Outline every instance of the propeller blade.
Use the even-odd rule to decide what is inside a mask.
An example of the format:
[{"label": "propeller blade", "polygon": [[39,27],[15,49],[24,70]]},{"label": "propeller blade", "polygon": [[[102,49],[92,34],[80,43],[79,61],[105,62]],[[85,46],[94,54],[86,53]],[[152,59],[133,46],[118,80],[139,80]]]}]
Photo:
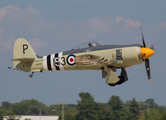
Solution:
[{"label": "propeller blade", "polygon": [[143,47],[147,47],[146,46],[143,33],[142,26],[140,26],[141,33],[142,37]]},{"label": "propeller blade", "polygon": [[155,51],[154,44],[152,44],[151,49]]},{"label": "propeller blade", "polygon": [[150,64],[149,59],[146,59],[145,62],[146,72],[147,70],[148,81],[151,82],[150,67]]}]

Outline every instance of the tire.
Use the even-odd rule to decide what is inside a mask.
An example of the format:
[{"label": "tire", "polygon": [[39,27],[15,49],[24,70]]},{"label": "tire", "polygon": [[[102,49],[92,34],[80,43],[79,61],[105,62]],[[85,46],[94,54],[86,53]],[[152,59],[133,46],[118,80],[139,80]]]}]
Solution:
[{"label": "tire", "polygon": [[29,73],[29,77],[32,78],[33,76],[32,72],[30,75]]},{"label": "tire", "polygon": [[124,80],[124,76],[118,76],[120,80],[115,84],[120,85],[124,82],[126,82]]},{"label": "tire", "polygon": [[114,87],[112,86],[116,86],[116,82],[115,84],[111,83],[108,83],[108,85]]}]

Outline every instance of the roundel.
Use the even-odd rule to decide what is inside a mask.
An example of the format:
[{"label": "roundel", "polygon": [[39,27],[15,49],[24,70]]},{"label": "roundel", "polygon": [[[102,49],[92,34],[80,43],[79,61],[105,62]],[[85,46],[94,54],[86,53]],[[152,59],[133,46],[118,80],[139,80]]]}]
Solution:
[{"label": "roundel", "polygon": [[67,63],[70,65],[75,65],[74,61],[75,55],[69,55],[67,58]]}]

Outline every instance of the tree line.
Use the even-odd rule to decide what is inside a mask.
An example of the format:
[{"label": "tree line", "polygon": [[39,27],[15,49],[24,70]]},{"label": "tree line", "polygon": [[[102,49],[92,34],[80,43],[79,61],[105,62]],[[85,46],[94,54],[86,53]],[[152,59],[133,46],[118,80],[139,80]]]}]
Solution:
[{"label": "tree line", "polygon": [[[164,106],[160,106],[155,103],[154,99],[148,99],[145,101],[138,101],[134,98],[130,100],[123,102],[120,98],[120,97],[115,95],[111,96],[107,103],[101,103],[95,102],[93,97],[92,97],[90,93],[82,93],[84,92],[78,94],[81,99],[80,101],[77,101],[77,104],[65,104],[65,108],[64,110],[65,116],[65,120],[166,120],[166,107]],[[40,113],[43,115],[59,115],[61,120],[62,110],[62,104],[56,104],[50,105],[48,106],[41,102],[35,99],[30,99],[32,100],[23,100],[20,102],[15,103],[11,103],[7,101],[3,101],[1,104],[0,109],[0,120],[2,120],[4,115],[5,116],[9,116],[11,120],[12,119],[16,116],[23,115],[39,115]]]}]

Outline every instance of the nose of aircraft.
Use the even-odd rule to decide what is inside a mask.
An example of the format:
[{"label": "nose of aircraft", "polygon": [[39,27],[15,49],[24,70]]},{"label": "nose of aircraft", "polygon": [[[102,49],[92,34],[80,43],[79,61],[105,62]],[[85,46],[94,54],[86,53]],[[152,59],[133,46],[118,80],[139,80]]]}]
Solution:
[{"label": "nose of aircraft", "polygon": [[151,48],[142,47],[141,50],[141,54],[143,55],[142,59],[144,60],[149,58],[154,54],[154,50],[150,49]]}]

